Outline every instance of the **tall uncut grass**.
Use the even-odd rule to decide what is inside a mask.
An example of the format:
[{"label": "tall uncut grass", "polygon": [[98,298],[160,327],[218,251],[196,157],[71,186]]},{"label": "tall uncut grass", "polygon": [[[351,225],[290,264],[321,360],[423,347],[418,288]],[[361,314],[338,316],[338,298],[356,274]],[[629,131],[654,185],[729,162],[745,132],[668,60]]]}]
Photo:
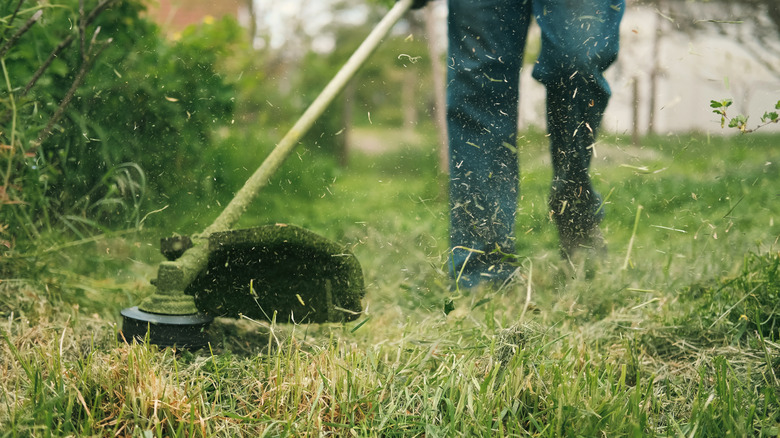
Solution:
[{"label": "tall uncut grass", "polygon": [[545,436],[676,436],[680,437],[780,435],[780,223],[780,138],[768,134],[735,137],[673,136],[645,139],[641,148],[620,137],[605,138],[596,145],[593,172],[598,187],[609,200],[603,230],[611,251],[593,273],[561,262],[545,201],[550,174],[544,136],[530,132],[519,139],[519,159],[523,173],[517,228],[516,276],[506,285],[465,290],[454,288],[445,271],[447,252],[447,209],[445,180],[437,174],[432,137],[408,138],[376,128],[368,134],[380,138],[388,150],[380,155],[355,152],[348,168],[306,177],[313,183],[301,188],[283,176],[305,170],[310,154],[289,165],[241,222],[242,227],[278,221],[299,224],[350,246],[363,264],[368,289],[362,317],[350,324],[281,325],[249,320],[217,320],[212,327],[212,348],[195,352],[164,350],[145,344],[129,345],[117,340],[118,309],[136,304],[161,257],[155,253],[154,239],[175,231],[199,228],[186,212],[171,213],[171,229],[95,239],[37,254],[41,269],[0,284],[0,436]]}]

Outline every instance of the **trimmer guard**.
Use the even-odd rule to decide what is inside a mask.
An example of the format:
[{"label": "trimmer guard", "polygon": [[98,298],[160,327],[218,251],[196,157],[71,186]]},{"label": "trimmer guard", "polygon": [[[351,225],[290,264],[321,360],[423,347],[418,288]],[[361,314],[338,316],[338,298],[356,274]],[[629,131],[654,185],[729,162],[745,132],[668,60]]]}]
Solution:
[{"label": "trimmer guard", "polygon": [[361,300],[365,294],[362,269],[355,255],[343,246],[313,232],[294,225],[278,224],[253,228],[212,233],[209,238],[208,267],[201,272],[184,292],[194,297],[199,310],[213,316],[242,317],[281,322],[308,323],[338,322],[356,319],[362,310]]}]

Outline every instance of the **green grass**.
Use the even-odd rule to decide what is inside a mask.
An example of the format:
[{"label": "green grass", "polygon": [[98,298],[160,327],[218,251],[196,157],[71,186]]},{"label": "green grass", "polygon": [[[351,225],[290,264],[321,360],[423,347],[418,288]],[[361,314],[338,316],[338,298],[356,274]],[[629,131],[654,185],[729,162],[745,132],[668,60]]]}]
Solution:
[{"label": "green grass", "polygon": [[[611,251],[592,280],[567,268],[558,258],[555,230],[546,213],[546,195],[550,174],[544,135],[529,132],[519,140],[523,197],[518,215],[518,278],[504,288],[482,288],[453,295],[443,266],[447,255],[446,181],[435,173],[436,153],[419,145],[434,143],[426,133],[384,155],[354,154],[348,168],[337,171],[306,154],[293,160],[241,221],[242,227],[272,222],[297,223],[350,246],[362,263],[368,288],[364,315],[353,323],[308,326],[276,325],[255,321],[218,320],[212,328],[213,350],[176,353],[147,345],[127,345],[116,340],[119,308],[136,304],[160,259],[154,243],[161,233],[200,231],[216,206],[189,216],[186,212],[163,212],[170,227],[86,241],[29,255],[15,277],[0,284],[0,436],[405,436],[780,436],[780,212],[780,137],[768,135],[730,137],[674,136],[643,139],[643,147],[632,146],[629,139],[605,136],[596,147],[593,172],[601,192],[609,195],[604,230]],[[455,309],[447,315],[442,309],[453,298]],[[396,133],[378,131],[377,135],[397,139]]]}]

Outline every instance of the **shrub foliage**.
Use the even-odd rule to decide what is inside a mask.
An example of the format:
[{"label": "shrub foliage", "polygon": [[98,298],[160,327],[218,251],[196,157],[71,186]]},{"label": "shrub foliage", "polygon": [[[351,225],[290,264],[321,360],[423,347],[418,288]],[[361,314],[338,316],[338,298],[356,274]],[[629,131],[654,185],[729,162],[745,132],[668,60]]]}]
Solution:
[{"label": "shrub foliage", "polygon": [[[238,42],[242,30],[232,21],[219,22],[207,29],[190,30],[175,42],[164,39],[156,25],[143,18],[144,4],[136,0],[104,0],[96,1],[56,0],[46,4],[20,0],[0,5],[0,28],[4,82],[0,94],[0,226],[16,230],[19,236],[31,240],[48,231],[72,230],[78,234],[103,225],[137,225],[141,218],[141,204],[149,194],[170,196],[186,182],[187,191],[208,189],[204,182],[211,157],[206,148],[215,130],[231,120],[234,105],[232,87],[217,70],[220,51]],[[13,247],[13,239],[6,235],[4,246]],[[211,46],[220,40],[220,49]]]}]

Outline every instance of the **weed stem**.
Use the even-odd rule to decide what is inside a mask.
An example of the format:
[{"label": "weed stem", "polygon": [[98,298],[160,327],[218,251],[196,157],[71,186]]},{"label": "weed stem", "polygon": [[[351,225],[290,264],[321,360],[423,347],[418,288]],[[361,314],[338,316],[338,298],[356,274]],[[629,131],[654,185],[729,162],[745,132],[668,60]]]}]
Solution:
[{"label": "weed stem", "polygon": [[623,266],[622,265],[622,270],[626,270],[628,267],[630,262],[630,258],[635,237],[637,232],[641,211],[643,210],[643,206],[639,205],[637,209],[633,230],[630,238],[626,255]]}]

